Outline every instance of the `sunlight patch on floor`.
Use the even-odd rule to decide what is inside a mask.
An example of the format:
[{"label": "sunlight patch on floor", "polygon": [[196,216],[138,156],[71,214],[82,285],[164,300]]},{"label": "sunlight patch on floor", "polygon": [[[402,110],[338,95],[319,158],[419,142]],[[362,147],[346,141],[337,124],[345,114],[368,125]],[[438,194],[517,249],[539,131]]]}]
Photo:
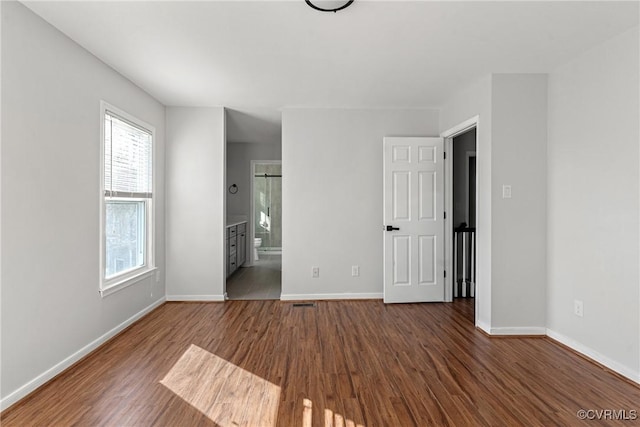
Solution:
[{"label": "sunlight patch on floor", "polygon": [[[329,409],[324,408],[324,427],[366,427],[362,424],[356,423],[352,420],[344,417],[344,416]],[[312,427],[312,412],[313,414],[312,401],[309,399],[303,399],[303,417],[302,427]]]},{"label": "sunlight patch on floor", "polygon": [[266,427],[275,426],[281,391],[280,387],[241,368],[197,346],[192,344],[160,382],[174,393],[205,415],[221,427],[252,426],[261,426]]}]

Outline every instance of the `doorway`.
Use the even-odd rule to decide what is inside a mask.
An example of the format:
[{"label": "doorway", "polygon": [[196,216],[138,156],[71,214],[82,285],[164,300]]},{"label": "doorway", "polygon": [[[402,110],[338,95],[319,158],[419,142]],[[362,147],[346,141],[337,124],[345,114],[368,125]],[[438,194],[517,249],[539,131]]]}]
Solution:
[{"label": "doorway", "polygon": [[282,255],[282,167],[281,162],[273,162],[263,163],[255,162],[253,170],[253,228],[256,245],[253,252],[253,264],[270,255]]},{"label": "doorway", "polygon": [[227,283],[227,293],[230,300],[261,300],[280,299],[281,291],[282,237],[282,168],[281,161],[263,160],[252,160],[250,170],[251,214],[248,221],[247,246],[247,267],[234,274]]},{"label": "doorway", "polygon": [[447,157],[445,161],[445,200],[446,210],[449,214],[445,220],[445,268],[450,273],[446,278],[445,300],[467,306],[471,322],[478,326],[480,294],[483,288],[477,276],[478,244],[478,236],[482,231],[478,226],[478,201],[481,196],[478,192],[478,161],[481,155],[481,147],[478,142],[478,133],[479,117],[476,116],[440,134],[445,140]]},{"label": "doorway", "polygon": [[476,206],[475,188],[476,184],[476,129],[472,128],[464,133],[454,136],[452,146],[452,166],[453,178],[452,182],[453,206],[452,214],[453,232],[453,298],[475,298],[475,282],[476,220],[475,216]]}]

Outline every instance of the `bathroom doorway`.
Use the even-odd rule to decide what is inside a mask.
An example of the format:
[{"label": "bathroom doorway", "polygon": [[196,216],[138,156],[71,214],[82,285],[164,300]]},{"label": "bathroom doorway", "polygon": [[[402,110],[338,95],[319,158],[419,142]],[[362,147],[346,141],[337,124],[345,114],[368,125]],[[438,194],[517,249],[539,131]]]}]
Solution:
[{"label": "bathroom doorway", "polygon": [[251,163],[251,215],[248,222],[248,236],[247,243],[250,249],[247,254],[248,268],[243,269],[240,273],[233,276],[227,284],[228,299],[254,300],[271,299],[280,299],[281,291],[282,237],[282,168],[281,161],[271,160],[260,161],[254,159]]}]

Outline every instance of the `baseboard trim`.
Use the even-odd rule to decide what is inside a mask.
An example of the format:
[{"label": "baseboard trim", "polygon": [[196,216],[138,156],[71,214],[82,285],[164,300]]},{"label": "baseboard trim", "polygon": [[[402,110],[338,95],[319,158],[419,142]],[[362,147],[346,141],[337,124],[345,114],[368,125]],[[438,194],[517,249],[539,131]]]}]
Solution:
[{"label": "baseboard trim", "polygon": [[225,301],[225,295],[167,295],[165,299],[169,302],[180,302],[191,301],[196,302]]},{"label": "baseboard trim", "polygon": [[316,300],[344,300],[367,299],[383,299],[383,293],[338,293],[336,294],[282,294],[280,299],[284,301]]},{"label": "baseboard trim", "polygon": [[489,335],[502,336],[545,336],[547,331],[545,327],[498,327],[494,328],[489,328]]},{"label": "baseboard trim", "polygon": [[602,354],[564,335],[550,329],[546,329],[546,335],[551,339],[567,347],[601,365],[630,380],[635,383],[640,384],[640,372],[634,370],[617,362]]},{"label": "baseboard trim", "polygon": [[486,334],[489,335],[490,335],[490,330],[491,330],[490,326],[485,323],[481,321],[477,321],[479,322],[476,325],[476,327]]},{"label": "baseboard trim", "polygon": [[0,400],[0,411],[4,411],[73,365],[88,355],[109,340],[141,318],[161,305],[165,302],[165,298],[163,297],[153,303],[96,339],[22,386],[12,392]]}]

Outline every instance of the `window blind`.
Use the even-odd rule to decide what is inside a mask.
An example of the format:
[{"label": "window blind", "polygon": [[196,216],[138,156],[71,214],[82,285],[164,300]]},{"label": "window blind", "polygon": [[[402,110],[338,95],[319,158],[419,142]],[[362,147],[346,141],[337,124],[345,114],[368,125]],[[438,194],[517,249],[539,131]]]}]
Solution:
[{"label": "window blind", "polygon": [[104,185],[106,197],[143,198],[152,198],[152,136],[150,132],[123,119],[108,111],[105,114],[105,131],[104,160],[105,180]]}]

